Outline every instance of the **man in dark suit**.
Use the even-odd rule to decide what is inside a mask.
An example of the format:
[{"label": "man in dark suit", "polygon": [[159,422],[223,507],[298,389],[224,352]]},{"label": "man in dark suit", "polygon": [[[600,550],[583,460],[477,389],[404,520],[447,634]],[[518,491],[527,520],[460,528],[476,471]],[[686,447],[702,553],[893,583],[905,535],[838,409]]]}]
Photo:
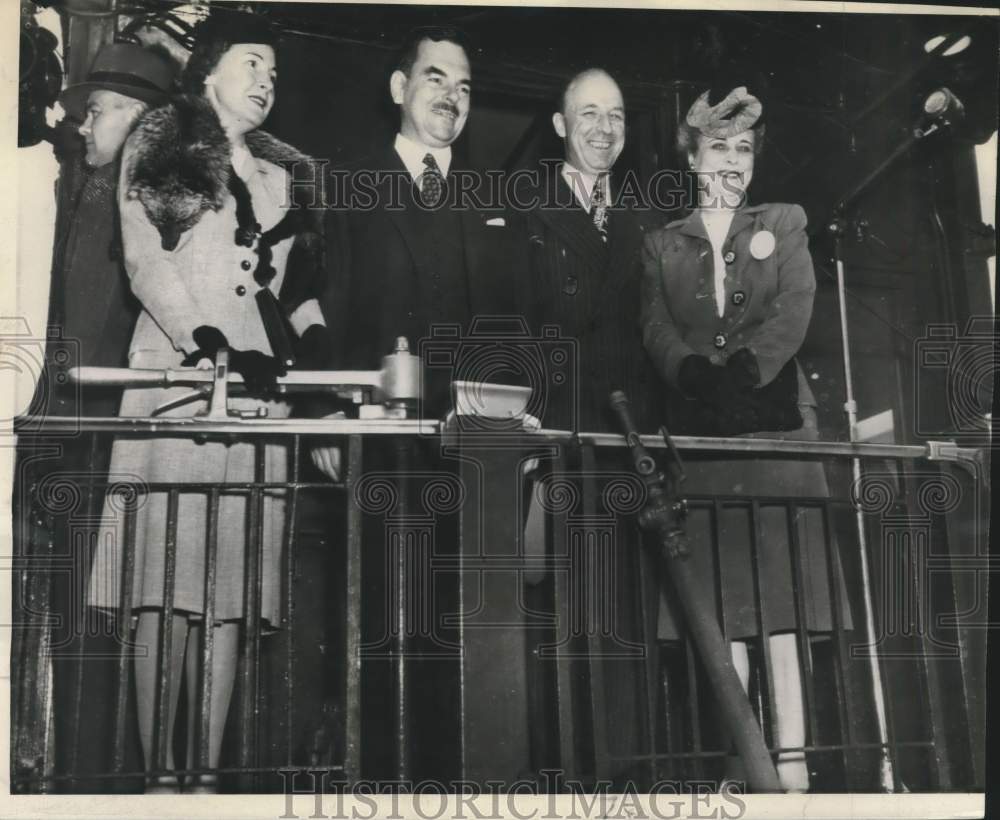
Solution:
[{"label": "man in dark suit", "polygon": [[[510,294],[507,265],[516,246],[499,207],[487,207],[484,189],[477,200],[467,195],[484,179],[464,167],[452,148],[464,128],[469,113],[472,79],[462,35],[454,29],[426,28],[414,31],[404,44],[390,78],[390,93],[400,112],[400,128],[393,142],[354,170],[350,195],[341,197],[347,209],[334,202],[330,235],[341,239],[333,253],[342,260],[324,310],[327,316],[341,317],[343,333],[335,359],[338,367],[374,369],[394,347],[397,336],[407,336],[412,352],[418,352],[420,340],[430,337],[434,325],[456,325],[466,332],[474,315],[510,313],[514,303],[505,301],[504,294]],[[439,417],[449,408],[448,373],[430,370],[421,414],[426,417]]]},{"label": "man in dark suit", "polygon": [[[166,101],[176,68],[166,57],[138,45],[114,42],[101,48],[85,81],[65,89],[59,98],[67,113],[79,123],[79,151],[70,151],[63,165],[52,277],[50,324],[60,326],[63,337],[79,344],[79,365],[126,367],[128,345],[138,314],[138,304],[131,295],[122,263],[116,200],[121,150],[131,130],[148,107]],[[51,415],[117,415],[121,390],[92,389],[83,393],[82,409],[74,406],[75,391],[58,391],[54,405],[45,409]]]},{"label": "man in dark suit", "polygon": [[[333,190],[327,234],[334,270],[322,307],[331,327],[342,331],[331,360],[336,368],[373,369],[393,350],[398,336],[407,337],[411,352],[422,353],[421,340],[430,339],[436,326],[455,328],[453,351],[456,363],[461,359],[460,336],[469,332],[474,317],[512,313],[514,306],[509,278],[517,242],[498,203],[490,203],[480,177],[464,166],[454,147],[469,117],[472,75],[462,35],[453,29],[425,28],[414,31],[403,45],[389,80],[389,91],[400,112],[400,127],[392,143],[351,169],[347,185]],[[458,633],[435,622],[435,634],[411,639],[410,649],[427,650],[428,663],[413,662],[406,696],[417,705],[410,720],[413,774],[447,771],[456,765],[461,743],[455,703],[459,701],[457,657],[434,659],[441,640],[455,643]],[[393,776],[394,739],[391,714],[383,706],[393,698],[391,660],[369,656],[362,668],[366,733],[364,768],[376,778]],[[387,621],[389,562],[384,522],[376,516],[368,516],[365,539],[363,639],[375,645],[391,626]],[[401,443],[408,455],[400,456],[398,447],[372,439],[366,441],[364,470],[406,472],[405,464],[423,474],[410,482],[411,498],[422,498],[416,484],[428,475],[453,475],[458,468],[457,460],[442,456],[437,439]],[[454,376],[449,366],[436,367],[425,354],[424,395],[417,412],[424,418],[442,418],[451,407],[450,384]],[[435,555],[455,554],[459,544],[457,516],[438,513],[435,519]],[[458,578],[454,575],[434,580],[433,615],[457,611]],[[313,449],[313,464],[333,479],[340,471],[340,455],[333,446]]]},{"label": "man in dark suit", "polygon": [[[117,416],[122,392],[117,388],[85,388],[79,391],[61,380],[68,365],[126,367],[129,341],[139,312],[128,286],[120,250],[117,193],[122,146],[145,110],[167,100],[177,68],[166,56],[134,44],[114,43],[101,47],[84,81],[65,88],[59,99],[69,116],[60,128],[75,130],[79,136],[62,154],[48,326],[58,328],[71,346],[69,356],[62,362],[59,349],[50,352],[46,367],[53,371],[36,392],[31,412],[57,416]],[[56,558],[71,562],[70,572],[53,572],[51,608],[57,623],[51,634],[56,774],[94,775],[111,771],[113,707],[107,695],[114,690],[120,644],[107,613],[86,606],[83,594],[90,571],[90,523],[99,519],[110,454],[110,440],[86,434],[57,440],[61,448],[59,458],[30,461],[30,439],[23,444],[15,504],[26,504],[24,489],[33,482],[56,481],[74,486],[77,504],[62,515],[53,510],[49,525],[29,534],[37,544],[52,538]],[[65,791],[99,792],[109,789],[109,781],[84,779],[64,783]],[[23,522],[14,538],[28,540],[27,509],[22,507]],[[17,549],[32,548],[24,542]]]},{"label": "man in dark suit", "polygon": [[537,190],[517,193],[519,199],[536,203],[522,218],[522,240],[531,258],[527,283],[521,288],[522,305],[535,331],[544,325],[557,325],[563,335],[575,341],[579,378],[548,388],[543,426],[590,432],[606,432],[618,429],[608,407],[608,395],[615,389],[624,389],[631,400],[636,421],[643,433],[655,431],[658,420],[653,394],[654,381],[642,343],[639,321],[639,288],[643,226],[635,211],[616,202],[622,184],[611,172],[625,144],[625,104],[617,83],[602,69],[589,69],[572,78],[561,97],[561,109],[553,114],[553,126],[565,145],[565,161],[557,167],[548,164]]},{"label": "man in dark suit", "polygon": [[[623,183],[611,173],[626,139],[625,105],[621,91],[614,79],[602,69],[590,69],[575,76],[567,85],[551,121],[564,143],[564,160],[560,165],[547,164],[537,189],[517,192],[518,200],[534,204],[518,218],[522,241],[531,257],[526,280],[519,288],[523,309],[536,334],[545,326],[558,326],[562,336],[576,345],[577,380],[548,381],[543,420],[544,427],[585,432],[621,432],[609,407],[609,393],[623,389],[631,400],[634,420],[642,432],[654,432],[659,422],[654,375],[643,347],[639,319],[643,224],[637,212],[616,201]],[[636,714],[634,710],[637,658],[605,661],[607,714],[601,715],[613,754],[635,752]],[[604,649],[620,654],[623,648],[618,639],[633,641],[627,619],[634,592],[620,588],[633,536],[629,527],[617,529],[627,543],[614,545],[615,575],[581,582],[605,598],[586,602],[587,611],[612,612],[614,637],[603,638]],[[530,684],[536,704],[532,722],[536,747],[549,765],[559,765],[550,726],[554,709],[536,705],[553,703],[552,673],[544,670],[545,661],[536,664]],[[544,489],[551,463],[543,462],[532,477],[543,486],[532,493],[524,540],[526,554],[537,557],[553,550],[547,541],[546,515],[537,499]],[[528,607],[546,608],[552,574],[526,573]],[[621,471],[630,469],[620,450],[599,453],[601,469]],[[602,572],[607,565],[599,562],[573,571]],[[543,631],[530,640],[546,641]],[[614,514],[600,505],[599,514]]]}]

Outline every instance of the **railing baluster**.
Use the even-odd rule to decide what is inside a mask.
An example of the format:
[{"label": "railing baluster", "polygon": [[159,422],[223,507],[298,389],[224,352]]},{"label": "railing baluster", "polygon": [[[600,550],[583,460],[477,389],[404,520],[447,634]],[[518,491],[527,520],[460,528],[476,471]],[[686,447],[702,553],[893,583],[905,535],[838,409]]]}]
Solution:
[{"label": "railing baluster", "polygon": [[219,487],[209,491],[206,545],[204,593],[204,612],[200,651],[201,667],[199,674],[198,705],[192,704],[196,710],[195,735],[196,762],[187,761],[188,768],[208,769],[210,762],[209,756],[213,680],[215,609],[217,582],[219,513],[221,499]]},{"label": "railing baluster", "polygon": [[[600,616],[610,608],[610,626],[617,624],[617,590],[609,585],[616,576],[605,577],[602,545],[598,540],[584,570],[586,578],[591,579],[590,587],[597,597],[580,601],[586,612],[595,614],[595,622],[586,626],[590,699],[589,710],[593,733],[595,779],[599,780],[609,777],[607,712],[605,694],[604,661],[601,656],[604,645]],[[597,513],[596,459],[594,447],[585,445],[581,450],[582,492],[583,513],[586,519],[595,520]],[[632,546],[625,543],[612,544],[611,560],[620,567],[619,551]],[[627,539],[626,521],[619,520],[615,532],[623,542]],[[600,600],[603,592],[607,595],[604,601]],[[612,629],[612,640],[617,634]]]},{"label": "railing baluster", "polygon": [[294,587],[294,576],[296,563],[294,554],[301,466],[301,436],[295,435],[292,441],[290,486],[286,511],[285,526],[286,535],[282,556],[282,576],[285,580],[285,589],[283,599],[283,619],[285,630],[285,672],[284,676],[285,692],[284,704],[285,722],[285,766],[292,767],[293,733],[293,705],[295,689],[293,672],[295,653],[295,643],[292,637],[295,633],[294,615],[296,610],[293,605]]},{"label": "railing baluster", "polygon": [[[802,508],[791,502],[786,508],[786,518],[792,567],[792,589],[796,612],[796,634],[800,660],[800,674],[803,684],[803,706],[808,722],[807,744],[818,742],[815,708],[817,704],[815,698],[812,656],[808,632],[808,617],[804,594],[805,586],[799,532],[800,515],[812,512],[813,508]],[[839,582],[834,585],[839,589]]]},{"label": "railing baluster", "polygon": [[[245,565],[244,590],[244,626],[242,654],[240,661],[240,682],[241,688],[239,733],[240,743],[239,766],[247,770],[256,766],[257,739],[259,707],[258,699],[260,611],[261,603],[261,553],[263,545],[263,492],[259,484],[264,481],[265,474],[266,445],[259,440],[254,442],[254,485],[249,492],[248,540]],[[257,781],[255,774],[241,778],[242,788],[254,787]]]},{"label": "railing baluster", "polygon": [[[114,724],[113,771],[117,773],[124,771],[124,754],[126,735],[126,719],[130,688],[129,683],[130,661],[133,654],[141,650],[131,638],[132,605],[134,588],[136,515],[138,506],[139,492],[137,487],[132,487],[123,505],[122,550],[122,573],[120,587],[122,591],[120,616],[117,625],[119,647]],[[148,646],[145,651],[153,651]]]},{"label": "railing baluster", "polygon": [[[554,586],[554,610],[556,614],[556,706],[561,767],[563,771],[572,772],[577,770],[578,734],[572,706],[573,690],[573,677],[572,658],[574,630],[573,620],[578,616],[573,610],[574,600],[579,608],[579,599],[574,599],[573,592],[576,568],[569,529],[568,512],[560,507],[545,514],[551,521]],[[568,461],[564,448],[560,448],[558,457],[553,462],[554,475],[568,479]],[[545,483],[536,483],[533,492],[544,492]]]},{"label": "railing baluster", "polygon": [[642,631],[642,641],[645,647],[646,657],[643,666],[643,719],[645,751],[648,756],[648,782],[652,784],[657,781],[656,749],[656,734],[655,729],[657,717],[658,675],[659,665],[662,661],[657,635],[658,609],[660,605],[659,580],[657,569],[657,559],[640,536],[638,551],[633,564],[638,570],[636,585],[639,592],[637,617]]},{"label": "railing baluster", "polygon": [[725,615],[725,606],[722,585],[722,566],[720,536],[720,522],[723,516],[723,502],[717,497],[709,509],[711,538],[713,557],[713,576],[718,617],[721,631],[724,642],[729,643],[728,627]]},{"label": "railing baluster", "polygon": [[[394,598],[393,602],[396,634],[393,642],[394,702],[396,757],[395,774],[398,780],[405,782],[408,778],[410,766],[409,697],[408,631],[407,614],[408,603],[407,574],[408,555],[417,553],[416,537],[405,524],[397,533],[398,540],[395,566],[390,569],[395,574]],[[397,513],[402,522],[407,520],[411,482],[410,446],[406,440],[398,439],[396,443],[396,470],[400,485]]]},{"label": "railing baluster", "polygon": [[[15,730],[16,771],[23,776],[45,778],[50,768],[52,756],[49,742],[51,723],[49,672],[51,649],[51,583],[52,561],[55,548],[51,513],[41,511],[37,496],[37,485],[30,489],[32,505],[26,538],[22,541],[23,551],[19,556],[23,568],[19,575],[22,592],[19,612],[12,613],[19,619],[19,640],[15,643],[17,680],[22,687],[12,705],[16,705],[18,718]],[[47,793],[51,787],[50,780],[38,780],[37,793]],[[34,536],[43,532],[46,537],[40,546]]]},{"label": "railing baluster", "polygon": [[[75,541],[71,515],[67,521],[67,539],[73,576],[69,580],[67,586],[68,592],[67,610],[71,626],[80,625],[78,656],[72,659],[73,679],[73,719],[71,723],[71,743],[70,774],[79,770],[80,730],[84,676],[86,665],[88,631],[93,620],[86,603],[87,584],[85,579],[88,568],[93,564],[89,557],[91,549],[91,527],[94,519],[95,505],[95,465],[99,433],[86,434],[87,468],[86,491],[82,507],[86,523],[82,533],[82,544]],[[80,599],[76,597],[78,582],[82,586]],[[66,636],[72,647],[72,632]],[[74,608],[79,601],[79,609]]]},{"label": "railing baluster", "polygon": [[851,791],[854,787],[849,751],[856,743],[850,717],[855,712],[849,708],[850,690],[846,677],[847,661],[847,652],[842,631],[844,621],[839,591],[833,585],[837,577],[834,573],[837,566],[834,558],[837,548],[830,524],[830,502],[822,505],[824,540],[826,546],[827,575],[831,586],[831,602],[833,617],[833,638],[835,649],[833,654],[835,691],[840,728],[841,743],[846,743],[841,755],[847,789]]},{"label": "railing baluster", "polygon": [[360,775],[361,735],[361,595],[362,525],[361,511],[355,492],[356,485],[361,476],[363,460],[362,440],[360,435],[351,435],[348,440],[348,454],[345,480],[347,515],[347,532],[345,586],[344,592],[346,601],[345,672],[345,722],[344,763],[345,777],[349,785],[355,783]]},{"label": "railing baluster", "polygon": [[[689,717],[692,734],[692,748],[695,753],[703,752],[700,699],[699,695],[700,689],[698,670],[696,663],[696,657],[690,636],[683,636],[688,684],[689,706]],[[694,761],[695,776],[702,780],[705,775],[704,761],[697,757]]]},{"label": "railing baluster", "polygon": [[767,691],[767,703],[769,715],[759,714],[759,719],[769,746],[776,745],[772,724],[776,719],[777,709],[774,688],[773,666],[770,654],[769,633],[769,624],[762,591],[761,562],[760,552],[763,535],[759,499],[753,498],[750,505],[750,539],[754,595],[754,601],[756,606],[758,634],[761,648],[760,654],[761,664],[764,674],[764,684]]},{"label": "railing baluster", "polygon": [[173,488],[168,491],[165,549],[164,558],[163,612],[159,637],[159,670],[155,713],[157,717],[152,728],[152,747],[154,751],[153,770],[162,771],[167,769],[168,749],[172,739],[169,732],[170,692],[173,672],[172,659],[173,625],[179,497],[179,489]]}]

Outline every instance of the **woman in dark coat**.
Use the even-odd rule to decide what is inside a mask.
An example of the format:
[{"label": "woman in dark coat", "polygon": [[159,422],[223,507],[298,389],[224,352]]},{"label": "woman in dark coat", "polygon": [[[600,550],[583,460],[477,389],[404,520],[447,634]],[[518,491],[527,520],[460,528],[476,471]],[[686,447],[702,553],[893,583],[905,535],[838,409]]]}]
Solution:
[{"label": "woman in dark coat", "polygon": [[[642,323],[645,347],[668,387],[668,428],[675,434],[815,440],[818,436],[813,395],[795,358],[811,318],[815,281],[805,230],[807,218],[799,205],[777,203],[747,206],[746,193],[763,137],[762,102],[743,86],[704,92],[692,106],[680,128],[678,145],[698,179],[698,206],[690,214],[649,235],[645,244]],[[803,747],[805,734],[800,666],[795,633],[797,618],[786,510],[763,502],[760,507],[759,572],[763,613],[755,606],[749,509],[723,506],[717,525],[719,567],[714,567],[710,510],[693,507],[688,524],[693,559],[707,591],[716,599],[721,588],[724,633],[731,642],[734,662],[746,687],[749,675],[747,641],[761,636],[760,617],[772,663],[778,746]],[[686,496],[818,497],[828,493],[822,465],[814,461],[693,457],[686,459]],[[821,511],[802,507],[795,516],[803,565],[801,589],[810,633],[829,633],[833,627]],[[779,775],[786,790],[807,790],[808,773],[802,752],[779,756]],[[669,640],[679,637],[672,603],[664,601],[660,608],[659,638]]]},{"label": "woman in dark coat", "polygon": [[[230,367],[244,378],[250,395],[230,399],[231,408],[252,413],[266,406],[270,418],[288,416],[288,404],[262,398],[285,368],[274,355],[258,301],[279,300],[304,356],[328,350],[330,340],[314,293],[322,281],[318,214],[289,207],[292,183],[282,163],[310,159],[259,129],[273,106],[275,94],[275,33],[257,17],[215,11],[196,31],[196,44],[181,80],[186,93],[146,115],[125,145],[119,198],[125,265],[132,289],[143,306],[130,346],[129,366],[145,368],[210,367],[219,349],[230,349]],[[287,453],[282,444],[266,443],[263,476],[256,476],[253,441],[196,441],[176,437],[119,440],[113,448],[111,474],[116,481],[225,484],[285,480]],[[240,622],[247,617],[244,595],[245,554],[250,540],[247,493],[221,492],[218,523],[209,766],[217,768],[236,667]],[[152,739],[158,670],[157,648],[164,601],[167,492],[153,491],[141,494],[135,524],[135,571],[131,604],[138,617],[135,642],[152,650],[135,660],[138,720],[147,772],[153,765]],[[169,725],[161,728],[171,740],[183,667],[187,668],[189,693],[196,691],[204,603],[208,509],[205,491],[180,493],[176,527],[176,560],[172,649]],[[265,629],[280,623],[280,564],[285,502],[281,491],[267,491],[262,502],[260,617]],[[90,604],[113,609],[121,605],[119,548],[124,543],[121,517],[109,498],[91,580]],[[120,415],[144,417],[188,391],[184,387],[126,390]],[[206,408],[204,400],[178,405],[164,415],[189,416]],[[175,776],[152,781],[146,790],[178,790]],[[215,777],[205,775],[188,790],[213,790]],[[189,719],[188,766],[193,767],[192,724]],[[166,769],[174,769],[172,743],[168,741]]]}]

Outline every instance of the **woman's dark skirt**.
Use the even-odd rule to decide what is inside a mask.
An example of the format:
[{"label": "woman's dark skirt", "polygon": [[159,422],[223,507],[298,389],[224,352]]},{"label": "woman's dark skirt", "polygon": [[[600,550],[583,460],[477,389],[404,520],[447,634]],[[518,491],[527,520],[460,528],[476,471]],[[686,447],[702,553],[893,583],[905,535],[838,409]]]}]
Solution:
[{"label": "woman's dark skirt", "polygon": [[[730,640],[748,639],[763,634],[795,631],[799,622],[796,589],[801,597],[807,628],[810,633],[830,633],[833,629],[831,586],[827,551],[831,548],[845,629],[852,628],[846,588],[835,542],[827,545],[826,531],[833,537],[833,527],[824,527],[822,500],[830,496],[822,461],[811,458],[796,459],[706,455],[685,457],[686,479],[679,489],[681,496],[690,500],[687,526],[692,562],[703,594],[710,597],[714,611],[720,613],[725,637]],[[676,602],[661,592],[657,633],[660,640],[677,640],[682,632],[682,615]],[[793,432],[760,432],[746,437],[812,441],[819,439],[814,407],[802,404],[803,427]],[[801,572],[796,576],[790,532],[794,524]],[[755,549],[751,499],[758,500],[757,540]],[[761,608],[756,605],[755,587],[759,585]],[[718,510],[717,527],[712,524]]]}]

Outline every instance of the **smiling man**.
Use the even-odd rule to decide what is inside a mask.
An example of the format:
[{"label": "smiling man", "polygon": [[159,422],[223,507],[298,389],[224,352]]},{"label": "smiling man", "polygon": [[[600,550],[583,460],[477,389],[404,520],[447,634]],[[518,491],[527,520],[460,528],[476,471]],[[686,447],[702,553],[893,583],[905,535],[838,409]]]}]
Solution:
[{"label": "smiling man", "polygon": [[[457,147],[469,116],[473,81],[463,34],[451,28],[421,28],[407,36],[390,71],[387,90],[400,111],[399,130],[392,141],[352,167],[355,190],[368,189],[351,207],[349,195],[332,207],[326,233],[333,278],[322,306],[332,328],[343,331],[333,359],[337,368],[376,369],[402,335],[415,353],[437,325],[468,331],[474,316],[512,312],[510,272],[518,267],[509,258],[518,249],[501,209],[486,209],[483,202],[463,202],[466,183],[485,178],[472,173]],[[459,698],[457,661],[436,657],[435,662],[413,669],[408,696],[414,703],[412,729],[416,749],[410,753],[428,771],[448,771],[460,746],[454,706]],[[393,778],[395,723],[383,704],[393,702],[392,660],[372,657],[363,666],[365,741],[370,777]],[[390,593],[383,580],[391,578],[381,525],[365,534],[366,576],[363,641],[379,642]],[[452,627],[441,627],[444,613],[457,611],[457,575],[435,576],[433,591],[421,592],[437,637],[452,644],[458,639]],[[424,397],[418,411],[423,418],[441,418],[451,408],[450,371],[427,367]],[[438,439],[417,438],[411,464],[425,474],[455,475],[457,461],[442,457]],[[365,443],[365,471],[399,471],[398,443],[373,440]],[[436,514],[434,555],[453,554],[459,546],[455,515]],[[313,452],[313,463],[330,478],[338,475],[335,447],[318,447]]]},{"label": "smiling man", "polygon": [[[625,107],[621,91],[610,75],[599,69],[591,69],[578,75],[569,82],[562,96],[562,110],[553,114],[553,125],[557,134],[564,140],[566,160],[563,167],[563,176],[583,208],[591,209],[591,195],[596,192],[604,200],[607,177],[625,145]],[[602,236],[606,237],[606,224]]]},{"label": "smiling man", "polygon": [[649,400],[653,381],[639,333],[639,259],[643,227],[636,213],[615,203],[621,184],[611,173],[626,144],[626,112],[623,94],[614,79],[602,69],[592,68],[578,74],[566,85],[551,123],[564,145],[564,159],[555,173],[542,173],[543,184],[522,201],[537,203],[520,219],[522,240],[531,255],[529,280],[522,289],[524,310],[534,329],[553,324],[577,344],[578,382],[551,386],[546,399],[544,426],[601,433],[618,430],[608,407],[609,392],[623,388],[632,400],[636,421],[644,431],[656,430],[656,410]]},{"label": "smiling man", "polygon": [[[511,313],[510,256],[516,247],[501,210],[481,207],[486,197],[470,198],[468,183],[486,179],[473,172],[455,147],[471,114],[472,74],[462,33],[452,28],[430,27],[413,30],[400,49],[389,78],[389,92],[400,113],[400,126],[393,143],[355,166],[353,179],[372,182],[371,207],[333,208],[327,236],[340,238],[330,245],[329,256],[339,260],[323,312],[342,319],[329,323],[344,330],[336,357],[345,367],[373,369],[394,349],[396,337],[406,336],[414,353],[436,325],[446,324],[467,329],[475,315]],[[426,417],[440,417],[450,408],[449,373],[430,373],[421,413]]]},{"label": "smiling man", "polygon": [[[631,400],[634,419],[642,432],[654,432],[659,419],[652,371],[642,344],[639,323],[639,293],[643,229],[638,214],[626,207],[615,207],[623,175],[611,173],[626,144],[626,107],[620,87],[608,73],[595,67],[573,77],[562,92],[551,123],[563,143],[563,162],[544,162],[539,188],[518,199],[535,204],[518,216],[520,241],[530,256],[526,281],[519,289],[524,313],[536,335],[554,325],[575,345],[575,379],[546,379],[542,425],[547,428],[592,432],[620,432],[609,406],[609,393],[623,389]],[[604,674],[609,687],[608,704],[614,704],[608,741],[614,754],[627,754],[635,741],[628,728],[636,725],[630,689],[634,667],[626,661],[607,660]],[[543,461],[530,475],[537,483],[531,494],[523,541],[525,554],[538,558],[559,549],[551,540],[562,523],[547,513],[538,499],[545,496],[552,461]],[[529,687],[533,692],[531,722],[541,737],[558,730],[552,719],[558,699],[552,683],[557,677],[554,670],[542,671],[548,660],[537,664]],[[620,595],[615,583],[624,565],[615,563],[615,573],[588,580],[597,589],[616,591],[587,603],[613,615],[614,638],[635,640],[621,632],[628,620],[629,595]],[[542,574],[526,573],[525,601],[529,608],[548,612],[552,596]],[[612,472],[622,470],[621,454],[596,452],[596,467]],[[616,562],[624,560],[625,550],[614,550]],[[530,640],[549,640],[536,633]]]}]

